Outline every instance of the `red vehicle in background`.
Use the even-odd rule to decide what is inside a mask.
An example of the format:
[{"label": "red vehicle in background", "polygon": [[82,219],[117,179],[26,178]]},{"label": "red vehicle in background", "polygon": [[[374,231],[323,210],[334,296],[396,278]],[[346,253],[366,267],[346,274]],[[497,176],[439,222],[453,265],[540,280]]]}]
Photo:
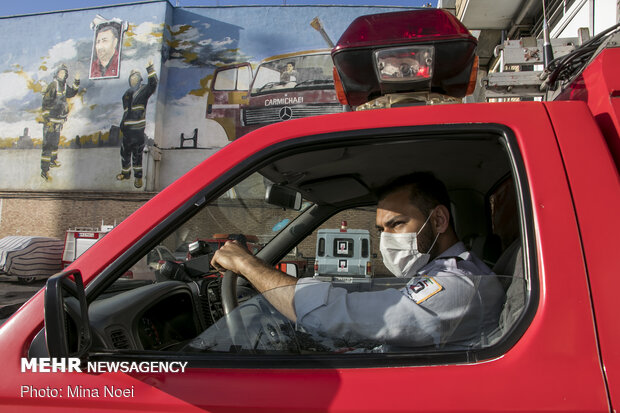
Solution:
[{"label": "red vehicle in background", "polygon": [[229,140],[233,140],[251,131],[266,125],[287,120],[340,112],[344,111],[344,106],[338,102],[333,79],[333,64],[329,49],[291,53],[270,57],[261,62],[253,75],[252,66],[248,63],[237,64],[216,69],[208,95],[206,117],[217,122],[224,128]]},{"label": "red vehicle in background", "polygon": [[65,236],[62,260],[63,267],[67,267],[69,265],[89,248],[93,245],[100,239],[114,228],[114,225],[104,225],[103,222],[100,228],[96,228],[84,227],[71,229],[66,231]]},{"label": "red vehicle in background", "polygon": [[[551,100],[532,102],[421,105],[425,98],[436,103],[462,99],[475,85],[476,40],[450,12],[433,9],[418,10],[358,17],[345,32],[332,52],[343,104],[381,106],[394,101],[401,107],[337,114],[266,126],[227,145],[152,199],[84,253],[65,272],[51,277],[45,287],[0,327],[1,356],[0,409],[8,411],[81,411],[91,409],[121,411],[253,411],[276,412],[536,411],[613,412],[620,406],[620,341],[616,306],[620,282],[614,262],[620,230],[620,75],[620,34],[616,26],[548,65],[547,77]],[[318,319],[286,317],[270,303],[270,291],[259,294],[230,271],[218,282],[209,277],[209,260],[200,257],[182,263],[192,269],[148,285],[119,285],[124,272],[158,245],[214,232],[261,234],[262,248],[255,255],[273,267],[297,245],[315,245],[317,231],[332,218],[372,227],[375,223],[364,211],[377,203],[376,190],[396,178],[417,171],[432,171],[448,187],[455,230],[493,270],[495,275],[474,274],[462,280],[477,285],[483,276],[498,276],[506,293],[500,314],[481,314],[498,318],[493,330],[482,330],[482,321],[455,314],[454,323],[435,323],[435,331],[423,334],[415,319],[402,324],[402,330],[390,330],[387,322],[374,329],[366,321],[398,317],[389,311],[377,314],[369,306],[356,315],[346,301],[330,321],[341,324],[342,335],[322,333]],[[185,371],[140,370],[99,374],[71,371],[46,373],[23,367],[29,362],[50,371],[50,357],[79,363],[186,363]],[[316,288],[353,298],[401,287],[408,281],[376,270],[374,277],[351,283],[335,280]],[[480,327],[477,335],[465,343],[455,333],[464,323]],[[278,292],[296,298],[305,281]],[[363,338],[343,332],[358,326],[370,328]],[[389,335],[408,331],[410,339],[394,343]],[[294,304],[319,308],[328,301],[314,300]],[[471,305],[482,305],[475,295],[462,297]]]}]

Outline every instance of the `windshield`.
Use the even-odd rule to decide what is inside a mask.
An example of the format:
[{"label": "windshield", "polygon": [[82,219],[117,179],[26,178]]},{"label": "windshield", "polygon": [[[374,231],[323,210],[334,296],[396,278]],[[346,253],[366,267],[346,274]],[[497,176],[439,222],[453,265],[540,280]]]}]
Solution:
[{"label": "windshield", "polygon": [[[183,257],[175,258],[171,251],[176,251],[196,241],[202,241],[203,245],[191,254],[190,258],[209,257],[230,239],[245,239],[245,246],[254,255],[308,207],[312,204],[304,200],[301,211],[292,210],[269,204],[265,199],[266,189],[271,183],[260,174],[255,173],[233,187],[201,209],[196,215],[179,227],[156,247],[151,250],[145,259],[140,260],[124,275],[123,279],[143,280],[147,283],[167,280],[171,277],[170,271],[177,273],[176,266],[168,264],[162,267],[161,261],[173,262],[186,259]],[[202,271],[203,276],[213,270],[207,265]],[[191,267],[186,271],[188,276],[194,276]]]},{"label": "windshield", "polygon": [[300,211],[291,210],[270,204],[265,200],[266,189],[272,183],[258,173],[254,173],[208,204],[195,216],[180,227],[162,243],[172,249],[183,243],[201,240],[207,244],[206,250],[199,253],[212,253],[219,249],[228,239],[234,239],[245,238],[245,245],[252,254],[256,253],[309,206],[310,202],[304,202]]},{"label": "windshield", "polygon": [[161,248],[160,250],[161,256],[161,260],[174,261],[175,259],[174,255],[167,249],[165,248]]},{"label": "windshield", "polygon": [[260,65],[257,71],[252,88],[252,94],[270,93],[274,91],[288,90],[308,88],[333,88],[333,63],[329,53],[321,54],[297,56],[267,62]]}]

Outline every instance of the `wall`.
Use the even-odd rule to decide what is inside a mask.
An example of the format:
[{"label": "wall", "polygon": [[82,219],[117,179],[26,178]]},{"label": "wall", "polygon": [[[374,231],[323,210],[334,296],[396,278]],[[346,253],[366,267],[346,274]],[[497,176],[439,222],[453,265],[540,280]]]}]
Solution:
[{"label": "wall", "polygon": [[[216,119],[206,119],[205,112],[214,70],[225,65],[248,62],[254,70],[263,59],[276,55],[326,47],[325,41],[309,24],[314,17],[320,18],[329,36],[335,41],[354,18],[362,15],[404,9],[397,7],[307,6],[175,7],[164,0],[0,19],[0,36],[6,40],[0,47],[0,196],[0,237],[16,234],[60,236],[65,229],[77,226],[98,226],[103,219],[106,224],[122,220],[143,202],[229,142],[230,138]],[[130,160],[129,179],[117,180],[122,167],[120,150],[123,137],[118,130],[124,115],[123,97],[129,89],[129,77],[133,70],[140,72],[143,86],[147,84],[147,65],[151,61],[159,83],[154,92],[146,101],[143,164]],[[58,121],[58,149],[48,146],[44,152],[44,125],[51,125],[50,116],[46,116],[43,100],[63,64],[66,68],[68,88],[78,75],[80,80],[75,96],[57,99],[65,108],[66,119]],[[118,61],[116,71],[95,73],[93,64],[99,57],[96,44],[105,26],[117,27],[120,38],[116,46]],[[196,147],[180,149],[180,135],[191,136],[195,130],[197,134]],[[55,151],[60,166],[47,170],[47,180],[41,175],[46,161],[52,158]],[[132,162],[143,170],[143,182],[139,188],[131,169]],[[135,194],[124,200],[118,193]],[[95,192],[99,200],[88,198]]]},{"label": "wall", "polygon": [[[396,9],[360,7],[208,7],[174,8],[165,0],[130,5],[0,19],[0,36],[13,40],[0,49],[0,137],[0,190],[56,191],[60,190],[157,191],[182,174],[189,166],[182,160],[186,155],[192,165],[228,143],[229,139],[219,123],[204,116],[211,78],[216,67],[247,61],[254,67],[263,59],[274,55],[327,47],[324,40],[309,24],[314,17],[320,17],[332,39],[336,39],[354,18],[360,15]],[[145,178],[144,185],[136,189],[131,179],[117,181],[116,176],[121,170],[120,148],[122,140],[118,128],[123,118],[122,98],[129,87],[128,80],[131,71],[138,70],[146,86],[148,62],[153,62],[159,82],[155,93],[147,101],[145,120],[146,147],[142,164]],[[41,177],[42,160],[50,155],[43,152],[44,126],[51,124],[45,116],[43,97],[64,63],[68,72],[67,87],[71,87],[77,75],[80,79],[78,93],[73,98],[68,88],[66,96],[66,119],[59,122],[58,168],[52,167],[47,173],[52,179]],[[93,61],[99,59],[98,43],[101,27],[117,25],[122,36],[118,42],[118,70],[113,73],[93,73]],[[153,155],[153,144],[164,150],[179,148],[181,132],[189,138],[195,130],[198,136],[196,148],[161,158]],[[155,176],[160,168],[167,174],[162,177]],[[170,164],[155,166],[155,162]]]},{"label": "wall", "polygon": [[[0,100],[0,156],[3,167],[0,171],[0,189],[46,191],[69,190],[94,190],[117,191],[133,190],[128,181],[117,181],[114,176],[120,172],[120,138],[113,128],[118,126],[123,115],[122,96],[128,88],[129,72],[138,70],[146,82],[146,66],[149,61],[153,62],[157,74],[161,74],[163,43],[167,2],[155,2],[122,7],[114,7],[0,19],[0,35],[5,39],[12,39],[0,51],[0,87],[3,91]],[[58,156],[61,167],[50,169],[51,181],[40,178],[41,168],[44,114],[42,110],[43,95],[54,82],[54,74],[64,64],[68,72],[67,87],[72,86],[77,75],[80,79],[78,94],[71,98],[68,89],[66,102],[68,114],[60,132]],[[92,28],[104,20],[101,16],[107,20],[118,19],[123,29],[121,38],[117,40],[118,68],[114,74],[104,74],[96,78],[91,71],[91,59],[98,59],[94,50],[95,32]],[[156,108],[163,100],[162,87],[152,96],[146,114],[146,135],[156,142],[155,123]]]},{"label": "wall", "polygon": [[72,228],[83,227],[98,228],[101,224],[112,225],[118,223],[135,211],[150,197],[143,194],[111,193],[103,197],[99,194],[40,194],[35,198],[31,196],[25,197],[20,194],[12,194],[4,193],[0,199],[0,238],[11,235],[22,235],[26,236],[35,235],[46,236],[64,239],[65,231]]},{"label": "wall", "polygon": [[[229,137],[221,125],[215,120],[206,118],[205,113],[214,71],[219,67],[248,61],[254,70],[262,60],[277,55],[326,48],[326,44],[321,35],[309,25],[314,17],[319,17],[331,39],[335,42],[352,20],[361,15],[398,10],[403,8],[323,6],[319,7],[307,6],[247,6],[242,7],[191,7],[174,10],[173,21],[167,28],[169,50],[165,66],[168,70],[167,91],[163,119],[164,128],[162,140],[163,156],[158,190],[173,181],[184,172],[229,142]],[[185,149],[179,152],[181,132],[187,137],[192,136],[194,129],[198,130],[197,149]],[[240,114],[237,110],[232,117],[238,119]]]}]

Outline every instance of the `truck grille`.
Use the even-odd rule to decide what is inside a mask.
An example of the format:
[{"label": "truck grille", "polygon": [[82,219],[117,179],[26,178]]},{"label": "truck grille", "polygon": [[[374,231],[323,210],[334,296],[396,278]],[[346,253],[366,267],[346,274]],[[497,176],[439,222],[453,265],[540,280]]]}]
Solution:
[{"label": "truck grille", "polygon": [[264,108],[252,108],[243,110],[243,119],[245,125],[266,124],[280,122],[284,120],[304,118],[306,117],[343,112],[343,106],[339,104],[322,104],[318,105],[302,105],[263,107]]}]

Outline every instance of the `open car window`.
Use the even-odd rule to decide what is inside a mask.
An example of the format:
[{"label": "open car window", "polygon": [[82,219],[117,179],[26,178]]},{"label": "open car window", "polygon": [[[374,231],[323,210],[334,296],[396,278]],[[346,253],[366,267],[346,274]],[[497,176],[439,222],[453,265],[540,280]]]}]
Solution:
[{"label": "open car window", "polygon": [[[352,353],[464,353],[491,348],[511,337],[526,311],[532,287],[523,247],[522,211],[513,178],[515,169],[502,138],[489,133],[479,137],[407,140],[376,139],[361,144],[320,147],[279,154],[208,198],[198,211],[181,220],[120,275],[90,306],[91,324],[97,339],[93,349],[137,352],[151,351],[198,355],[245,354],[327,355],[337,357]],[[383,263],[380,247],[380,236],[375,227],[376,198],[373,190],[391,179],[417,170],[430,171],[446,183],[451,199],[451,212],[461,249],[446,258],[449,267],[461,260],[468,261],[456,275],[445,269],[424,273],[410,279],[394,277]],[[210,265],[213,254],[229,240],[236,240],[274,269],[298,279],[295,286],[258,293],[248,281],[239,276],[232,293],[224,293],[225,276]],[[293,296],[294,316],[280,314],[271,303],[281,294]],[[268,195],[274,186],[284,189],[284,202],[274,202]],[[187,255],[180,257],[169,253],[187,247]]]},{"label": "open car window", "polygon": [[[206,206],[195,216],[177,228],[126,271],[109,290],[115,292],[143,285],[171,280],[197,280],[216,275],[209,263],[214,253],[229,240],[245,240],[245,245],[252,254],[258,253],[269,241],[307,208],[312,204],[303,201],[301,210],[284,210],[280,207],[265,202],[265,193],[270,182],[256,172],[232,187]],[[171,252],[179,249],[187,245],[187,254],[176,257]]]}]

